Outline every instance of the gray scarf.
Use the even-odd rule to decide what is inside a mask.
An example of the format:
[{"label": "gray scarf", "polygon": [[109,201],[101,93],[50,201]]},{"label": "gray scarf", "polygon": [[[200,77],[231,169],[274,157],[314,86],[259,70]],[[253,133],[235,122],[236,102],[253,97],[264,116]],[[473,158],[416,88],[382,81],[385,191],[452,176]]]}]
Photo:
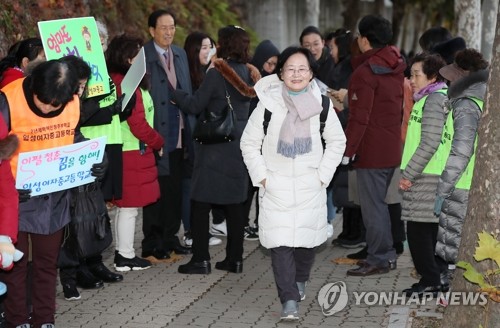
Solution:
[{"label": "gray scarf", "polygon": [[313,94],[309,86],[307,87],[306,91],[298,94],[291,94],[283,83],[282,94],[288,112],[281,126],[277,148],[277,152],[288,158],[294,158],[298,155],[309,153],[312,149],[312,142],[310,128],[310,118],[321,113],[322,109],[321,105]]}]

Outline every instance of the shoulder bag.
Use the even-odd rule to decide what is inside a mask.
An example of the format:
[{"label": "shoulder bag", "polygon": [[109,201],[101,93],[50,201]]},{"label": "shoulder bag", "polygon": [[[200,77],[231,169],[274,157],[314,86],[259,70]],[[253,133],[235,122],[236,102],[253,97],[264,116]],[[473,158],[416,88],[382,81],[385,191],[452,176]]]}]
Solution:
[{"label": "shoulder bag", "polygon": [[220,114],[208,111],[207,109],[201,113],[193,132],[193,139],[200,144],[213,144],[231,142],[236,138],[236,122],[228,91],[227,91],[225,79],[223,78],[227,104]]}]

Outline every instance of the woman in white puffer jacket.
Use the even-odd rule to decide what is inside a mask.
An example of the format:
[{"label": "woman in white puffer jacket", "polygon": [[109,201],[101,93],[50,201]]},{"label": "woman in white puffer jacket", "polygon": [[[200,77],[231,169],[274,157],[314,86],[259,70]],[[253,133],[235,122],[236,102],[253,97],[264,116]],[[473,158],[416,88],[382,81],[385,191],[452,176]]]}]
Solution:
[{"label": "woman in white puffer jacket", "polygon": [[[326,188],[329,184],[344,152],[346,139],[342,128],[330,102],[324,132],[320,135],[320,114],[322,110],[322,98],[319,87],[313,80],[316,64],[308,49],[296,47],[289,47],[279,56],[276,74],[261,79],[254,87],[260,101],[250,118],[241,138],[241,148],[244,159],[254,186],[260,187],[259,239],[262,245],[271,250],[272,263],[279,296],[284,308],[280,317],[284,320],[298,320],[297,302],[305,297],[304,290],[314,259],[314,248],[327,240],[327,227]],[[272,113],[266,134],[263,126],[265,108]],[[325,142],[325,149],[322,144],[322,137]]]}]

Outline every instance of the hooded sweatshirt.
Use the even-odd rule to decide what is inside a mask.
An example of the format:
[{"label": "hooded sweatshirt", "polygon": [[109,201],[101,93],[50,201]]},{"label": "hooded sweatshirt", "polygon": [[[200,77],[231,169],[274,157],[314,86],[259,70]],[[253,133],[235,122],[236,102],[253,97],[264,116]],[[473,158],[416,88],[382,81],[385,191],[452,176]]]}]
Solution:
[{"label": "hooded sweatshirt", "polygon": [[254,55],[250,63],[258,69],[262,76],[266,76],[270,74],[263,70],[264,63],[270,58],[274,56],[278,56],[280,53],[276,46],[269,40],[264,40],[256,47]]}]

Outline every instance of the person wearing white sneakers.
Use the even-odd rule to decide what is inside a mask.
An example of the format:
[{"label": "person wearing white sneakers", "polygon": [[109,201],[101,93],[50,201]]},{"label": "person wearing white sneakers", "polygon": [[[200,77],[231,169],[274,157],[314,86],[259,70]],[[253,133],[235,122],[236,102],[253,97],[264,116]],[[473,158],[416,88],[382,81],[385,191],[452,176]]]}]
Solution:
[{"label": "person wearing white sneakers", "polygon": [[[127,120],[121,123],[121,129],[123,141],[123,188],[122,199],[112,201],[117,207],[115,220],[116,248],[114,260],[115,269],[120,272],[135,270],[142,270],[151,267],[151,262],[146,259],[140,258],[135,255],[134,245],[135,224],[139,207],[146,206],[158,200],[160,196],[160,189],[157,177],[157,171],[155,161],[155,151],[160,157],[163,153],[164,139],[153,127],[154,108],[152,99],[147,89],[147,79],[143,79],[135,92],[134,107],[130,116]],[[118,96],[122,91],[120,86],[124,77],[143,44],[142,39],[123,34],[114,38],[110,43],[105,54],[110,75],[117,88]]]}]

